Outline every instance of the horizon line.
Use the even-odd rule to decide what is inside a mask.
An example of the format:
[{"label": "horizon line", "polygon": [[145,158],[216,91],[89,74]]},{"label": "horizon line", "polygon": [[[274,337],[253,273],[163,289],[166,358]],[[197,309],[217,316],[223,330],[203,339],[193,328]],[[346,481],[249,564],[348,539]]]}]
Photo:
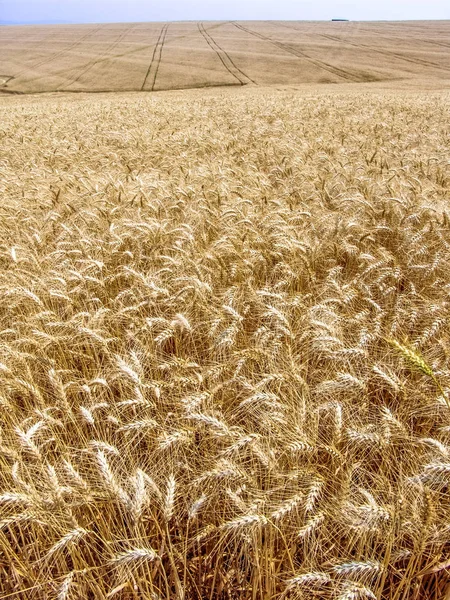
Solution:
[{"label": "horizon line", "polygon": [[[245,22],[264,22],[268,21],[273,22],[285,22],[289,21],[296,22],[329,22],[339,20],[343,22],[351,22],[355,23],[360,22],[394,22],[392,23],[401,22],[441,22],[450,21],[450,19],[410,19],[406,18],[402,19],[347,19],[344,17],[331,17],[328,19],[202,19],[202,22],[230,22],[234,21]],[[112,21],[71,21],[57,20],[53,21],[49,20],[39,21],[4,21],[0,20],[0,26],[22,26],[45,25],[80,25],[103,24],[138,23],[174,23],[199,22],[199,19],[177,19],[175,20],[148,20],[128,21],[124,20]]]}]

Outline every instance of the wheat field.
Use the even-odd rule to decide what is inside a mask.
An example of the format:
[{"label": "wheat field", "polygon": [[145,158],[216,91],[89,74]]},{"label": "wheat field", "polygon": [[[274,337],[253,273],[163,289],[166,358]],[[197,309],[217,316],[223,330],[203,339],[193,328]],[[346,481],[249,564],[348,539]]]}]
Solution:
[{"label": "wheat field", "polygon": [[450,476],[450,251],[448,130],[450,99],[448,92],[289,90],[248,89],[117,96],[4,97],[0,104],[0,410],[0,597],[9,599],[292,600],[432,600],[449,598]]},{"label": "wheat field", "polygon": [[429,84],[450,88],[450,21],[375,22],[241,21],[146,23],[111,23],[78,25],[0,26],[0,93],[84,92],[153,91],[220,86],[255,86],[301,84],[349,84],[385,82],[394,83],[428,80]]}]

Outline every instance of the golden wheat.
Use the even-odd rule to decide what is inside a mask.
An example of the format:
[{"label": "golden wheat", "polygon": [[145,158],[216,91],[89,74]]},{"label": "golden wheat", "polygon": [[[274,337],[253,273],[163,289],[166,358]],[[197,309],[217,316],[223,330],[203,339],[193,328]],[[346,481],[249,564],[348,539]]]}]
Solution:
[{"label": "golden wheat", "polygon": [[447,574],[450,531],[450,370],[450,232],[447,206],[450,177],[447,132],[450,104],[446,93],[309,93],[248,90],[239,94],[228,92],[84,98],[6,98],[1,101],[0,222],[0,597],[72,600],[80,598],[219,599],[353,599],[402,600],[445,598],[450,592]]}]

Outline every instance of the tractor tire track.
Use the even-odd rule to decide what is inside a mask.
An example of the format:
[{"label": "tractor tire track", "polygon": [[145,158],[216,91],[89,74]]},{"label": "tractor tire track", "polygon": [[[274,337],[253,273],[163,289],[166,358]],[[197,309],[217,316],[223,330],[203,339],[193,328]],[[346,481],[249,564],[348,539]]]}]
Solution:
[{"label": "tractor tire track", "polygon": [[152,81],[152,85],[151,90],[154,91],[155,86],[161,62],[163,49],[165,43],[168,27],[169,29],[169,24],[166,24],[162,39],[157,52],[157,59],[156,67],[153,80]]},{"label": "tractor tire track", "polygon": [[0,75],[0,91],[4,91],[3,90],[2,88],[6,88],[9,82],[13,80],[14,78],[14,76],[12,76]]},{"label": "tractor tire track", "polygon": [[[426,66],[432,66],[439,69],[450,70],[446,67],[442,67],[433,62],[422,59],[416,59],[409,57],[405,57],[404,55],[387,50],[382,50],[363,44],[359,44],[355,42],[351,42],[348,38],[344,39],[328,34],[323,34],[307,31],[305,32],[292,25],[287,25],[283,23],[279,23],[284,27],[300,32],[329,39],[335,41],[362,49],[369,49],[373,52],[379,53],[388,56],[393,56],[399,59],[409,62]],[[388,35],[380,34],[378,30],[370,29],[368,30],[378,36],[388,40],[397,39],[388,33]],[[420,39],[420,41],[429,44],[446,47],[450,47],[450,45],[433,41]],[[418,41],[413,37],[407,36],[407,39]],[[368,31],[366,28],[364,31]]]},{"label": "tractor tire track", "polygon": [[[383,33],[380,33],[379,28],[371,27],[364,24],[364,29],[361,29],[361,25],[358,26],[360,30],[365,33],[369,32],[388,40],[394,39],[398,41],[399,37],[394,35],[392,29],[386,29],[389,24],[385,24],[383,29]],[[406,35],[402,31],[401,35],[402,39],[429,44],[436,46],[447,48],[450,48],[450,44],[447,44],[441,41],[434,41],[422,38],[418,38],[413,35]],[[420,31],[420,35],[424,33],[424,31]]]},{"label": "tractor tire track", "polygon": [[154,65],[155,65],[151,79],[152,84],[150,90],[153,91],[156,83],[156,80],[160,65],[162,55],[162,51],[165,41],[169,24],[167,24],[162,27],[157,41],[155,46],[151,61],[144,79],[143,83],[141,87],[141,91],[144,91],[145,86]]},{"label": "tractor tire track", "polygon": [[241,85],[246,85],[250,83],[257,84],[254,80],[247,75],[237,66],[229,55],[212,37],[207,31],[202,23],[198,23],[197,25],[200,32],[210,47],[217,55],[226,69],[233,77],[239,81]]},{"label": "tractor tire track", "polygon": [[[144,45],[140,45],[136,48],[123,52],[104,58],[100,58],[96,60],[97,64],[103,63],[115,59],[133,55],[138,54],[153,47],[153,44],[146,44]],[[34,83],[48,77],[48,74],[44,74],[35,77],[29,80],[28,83]],[[58,76],[63,74],[67,72],[67,69],[63,69],[52,73],[52,76]],[[173,41],[184,38],[189,36],[175,36],[170,39],[166,44],[167,45]],[[88,62],[81,66],[86,67],[92,63]],[[212,26],[215,28],[224,24],[222,23],[219,25]],[[99,28],[90,33],[95,33]],[[79,39],[77,43],[82,42]],[[64,53],[67,49],[61,52]],[[71,90],[72,93],[76,90]],[[47,90],[50,91],[56,91],[54,90]],[[45,59],[47,62],[48,58]],[[16,78],[18,76],[13,76]]]},{"label": "tractor tire track", "polygon": [[271,20],[273,21],[268,21],[271,25],[280,26],[297,31],[302,33],[309,34],[310,34],[310,31],[317,27],[315,24],[310,24],[308,28],[299,29],[289,24],[289,25],[285,23],[280,21],[280,22],[275,21]]},{"label": "tractor tire track", "polygon": [[[123,52],[104,58],[100,58],[96,60],[96,64],[104,63],[114,59],[121,58],[125,56],[129,56],[134,54],[138,54],[152,47],[152,44],[145,44],[147,45],[138,46],[137,48]],[[49,74],[45,74],[36,77],[28,81],[31,83],[45,79]],[[58,76],[67,73],[67,69],[62,69],[51,74],[54,76]],[[90,66],[93,63],[89,62],[82,65],[82,68]],[[74,89],[70,91],[75,91]]]},{"label": "tractor tire track", "polygon": [[264,41],[268,42],[290,54],[303,59],[313,64],[320,69],[327,71],[339,77],[348,81],[356,82],[367,81],[347,71],[311,57],[303,51],[295,49],[290,46],[247,28],[233,21],[234,26]]},{"label": "tractor tire track", "polygon": [[[427,40],[420,38],[417,39],[413,37],[409,36],[407,36],[408,41],[409,40],[419,41],[422,43],[430,44],[435,46],[447,48],[450,48],[450,44],[446,44],[442,42]],[[392,37],[388,38],[389,39],[393,39]],[[386,36],[382,36],[385,37],[386,39]]]},{"label": "tractor tire track", "polygon": [[[112,57],[106,56],[110,51],[117,47],[117,46],[122,40],[135,26],[128,28],[120,34],[116,40],[109,45],[103,53],[103,56],[90,62],[87,66],[82,67],[83,70],[74,78],[63,84],[65,89],[76,83],[88,72],[95,66],[103,59],[108,60]],[[59,91],[61,86],[56,90]]]},{"label": "tractor tire track", "polygon": [[[171,37],[169,41],[167,41],[166,45],[168,45],[175,41],[183,39],[186,39],[194,37],[194,38],[198,35],[196,30],[194,30],[190,33]],[[215,24],[205,28],[206,31],[210,31],[231,23],[231,21],[222,21],[222,22]]]},{"label": "tractor tire track", "polygon": [[31,69],[35,69],[41,66],[58,58],[67,52],[71,51],[72,49],[76,47],[80,44],[86,39],[100,30],[102,26],[100,26],[92,30],[91,30],[66,48],[48,56],[40,61],[31,66],[24,69],[15,75],[16,79],[23,73]]},{"label": "tractor tire track", "polygon": [[434,62],[422,59],[408,57],[396,52],[374,48],[365,44],[359,44],[351,41],[327,34],[315,34],[324,38],[339,42],[345,45],[350,45],[359,49],[368,50],[385,56],[392,57],[414,64],[431,67],[446,71],[450,71],[450,68],[444,66],[440,66]]}]

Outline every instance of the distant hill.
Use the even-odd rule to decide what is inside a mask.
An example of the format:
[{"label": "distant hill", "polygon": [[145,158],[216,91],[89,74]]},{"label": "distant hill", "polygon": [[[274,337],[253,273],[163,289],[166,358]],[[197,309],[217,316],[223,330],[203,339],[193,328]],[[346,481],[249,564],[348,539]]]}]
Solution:
[{"label": "distant hill", "polygon": [[0,27],[0,91],[27,93],[62,91],[80,92],[123,91],[151,91],[222,86],[246,86],[359,83],[421,80],[450,81],[449,21],[381,22],[277,21],[207,21],[203,22],[130,23],[44,25]]}]

